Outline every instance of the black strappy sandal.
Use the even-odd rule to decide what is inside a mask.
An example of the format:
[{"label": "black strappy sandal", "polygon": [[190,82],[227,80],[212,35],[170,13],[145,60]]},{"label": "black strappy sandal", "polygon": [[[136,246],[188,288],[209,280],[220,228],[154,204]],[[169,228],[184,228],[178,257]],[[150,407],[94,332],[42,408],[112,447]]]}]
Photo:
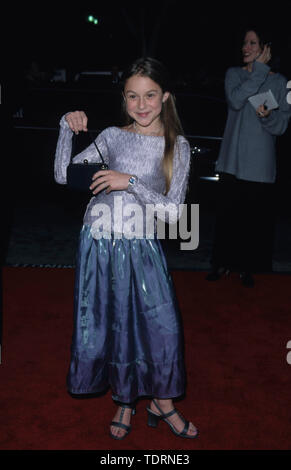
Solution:
[{"label": "black strappy sandal", "polygon": [[131,430],[131,425],[126,425],[122,423],[123,418],[124,414],[126,408],[130,408],[132,411],[132,415],[133,417],[136,413],[136,408],[128,405],[122,404],[118,406],[120,406],[122,407],[119,419],[119,421],[112,421],[110,425],[110,426],[114,426],[125,430],[126,431],[124,435],[121,437],[116,436],[112,434],[111,429],[110,431],[110,435],[113,439],[120,440],[124,439],[129,433]]},{"label": "black strappy sandal", "polygon": [[[164,414],[159,406],[155,400],[153,398],[153,402],[161,414],[159,415],[154,412],[148,407],[146,408],[148,413],[148,425],[152,427],[157,427],[160,420],[162,420],[168,424],[173,433],[177,436],[184,438],[188,438],[193,439],[197,437],[199,433],[197,429],[195,430],[197,431],[195,435],[188,435],[187,433],[189,429],[190,422],[185,420],[181,415],[175,408],[171,411],[168,413]],[[179,433],[176,430],[172,423],[167,419],[175,413],[177,413],[184,423],[185,425],[183,430]]]}]

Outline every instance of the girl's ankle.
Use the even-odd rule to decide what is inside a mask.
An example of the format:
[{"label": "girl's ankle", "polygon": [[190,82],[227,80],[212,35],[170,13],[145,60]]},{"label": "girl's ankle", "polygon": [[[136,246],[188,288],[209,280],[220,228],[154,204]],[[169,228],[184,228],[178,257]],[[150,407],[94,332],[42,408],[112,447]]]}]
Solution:
[{"label": "girl's ankle", "polygon": [[171,399],[153,399],[152,402],[155,406],[154,400],[156,402],[159,407],[163,409],[166,408],[173,407],[173,404]]}]

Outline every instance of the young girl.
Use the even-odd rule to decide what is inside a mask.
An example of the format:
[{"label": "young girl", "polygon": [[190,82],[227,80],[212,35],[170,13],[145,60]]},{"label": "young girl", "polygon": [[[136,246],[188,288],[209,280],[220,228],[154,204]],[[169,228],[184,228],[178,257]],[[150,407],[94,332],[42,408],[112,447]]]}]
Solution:
[{"label": "young girl", "polygon": [[[156,223],[154,236],[147,236],[147,206],[159,204],[169,209],[168,220],[174,222],[177,217],[175,208],[184,201],[188,179],[190,159],[190,149],[182,130],[170,89],[167,73],[161,63],[151,58],[138,59],[124,74],[123,100],[127,121],[126,127],[110,127],[101,132],[95,141],[110,169],[94,174],[90,188],[93,194],[86,211],[82,228],[76,268],[74,328],[70,368],[67,381],[69,391],[74,394],[100,393],[110,386],[118,407],[110,427],[110,435],[116,439],[122,439],[129,433],[131,416],[135,411],[135,403],[140,396],[154,397],[147,409],[149,426],[156,426],[160,420],[165,421],[176,435],[188,438],[196,437],[198,432],[194,425],[186,420],[174,409],[172,399],[182,395],[185,390],[185,375],[181,324],[172,283],[161,246],[156,234]],[[58,183],[66,184],[66,169],[70,160],[72,134],[87,130],[87,117],[83,111],[75,111],[62,116],[55,160],[55,178]],[[92,144],[74,158],[74,162],[100,161],[95,146]],[[134,228],[140,227],[137,237],[132,230],[132,207],[137,208],[134,220]]]}]

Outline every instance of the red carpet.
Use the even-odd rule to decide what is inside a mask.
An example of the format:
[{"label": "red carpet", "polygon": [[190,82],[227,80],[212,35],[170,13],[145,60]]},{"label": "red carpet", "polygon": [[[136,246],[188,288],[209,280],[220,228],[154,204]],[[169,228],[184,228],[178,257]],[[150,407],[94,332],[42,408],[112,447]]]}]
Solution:
[{"label": "red carpet", "polygon": [[108,426],[114,411],[110,392],[98,398],[73,399],[66,392],[65,380],[68,363],[72,324],[72,305],[74,269],[12,268],[6,267],[3,274],[4,329],[2,354],[0,399],[1,403],[0,450],[89,450],[102,449],[183,450],[290,449],[291,433],[290,397],[291,391],[291,368],[286,359],[288,351],[286,346],[291,337],[290,289],[291,276],[277,275],[257,275],[255,289],[242,288],[236,276],[214,283],[205,282],[205,273],[178,271],[173,274],[184,323],[188,377],[187,396],[176,405],[183,414],[197,425],[201,433],[197,440],[184,440],[173,435],[164,423],[154,430],[147,427],[145,407],[148,400],[140,400],[133,422],[133,432],[123,441],[113,441],[108,434]]}]

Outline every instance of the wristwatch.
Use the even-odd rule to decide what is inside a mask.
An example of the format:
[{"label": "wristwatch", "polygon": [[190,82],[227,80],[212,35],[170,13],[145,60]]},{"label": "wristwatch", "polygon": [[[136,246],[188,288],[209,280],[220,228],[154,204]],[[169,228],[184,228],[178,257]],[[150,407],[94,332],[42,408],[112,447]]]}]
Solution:
[{"label": "wristwatch", "polygon": [[128,190],[130,191],[137,182],[138,180],[137,176],[133,175],[131,176],[130,177],[128,183]]}]

